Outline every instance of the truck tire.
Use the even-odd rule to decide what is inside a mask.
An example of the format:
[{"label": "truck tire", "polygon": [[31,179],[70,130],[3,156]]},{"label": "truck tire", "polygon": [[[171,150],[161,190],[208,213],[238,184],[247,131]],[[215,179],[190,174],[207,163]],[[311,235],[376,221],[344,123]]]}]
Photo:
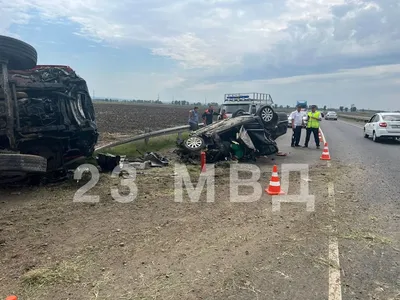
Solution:
[{"label": "truck tire", "polygon": [[20,40],[5,36],[0,35],[0,59],[8,59],[8,70],[21,70],[30,69],[36,66],[37,62],[37,52],[34,47]]},{"label": "truck tire", "polygon": [[35,155],[23,154],[0,154],[0,173],[14,172],[37,173],[45,173],[47,170],[47,162],[46,158],[39,156]]}]

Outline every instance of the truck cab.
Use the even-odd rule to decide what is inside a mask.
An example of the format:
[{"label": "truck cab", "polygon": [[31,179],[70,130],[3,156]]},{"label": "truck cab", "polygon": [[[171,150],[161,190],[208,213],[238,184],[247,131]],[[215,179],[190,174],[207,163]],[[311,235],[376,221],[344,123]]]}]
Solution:
[{"label": "truck cab", "polygon": [[273,102],[272,98],[269,94],[261,93],[237,93],[233,94],[224,94],[224,101],[220,109],[220,114],[223,109],[229,119],[233,114],[238,111],[243,111],[247,114],[255,115],[258,109],[263,106],[268,105],[272,106]]}]

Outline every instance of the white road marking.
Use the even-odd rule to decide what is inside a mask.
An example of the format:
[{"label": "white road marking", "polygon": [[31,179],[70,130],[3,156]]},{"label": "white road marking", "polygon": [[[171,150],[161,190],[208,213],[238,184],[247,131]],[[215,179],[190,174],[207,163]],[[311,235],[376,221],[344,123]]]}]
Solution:
[{"label": "white road marking", "polygon": [[357,128],[361,129],[365,128],[363,126],[359,126],[355,124],[349,122],[343,121],[339,121],[339,122],[350,125]]},{"label": "white road marking", "polygon": [[326,142],[325,136],[321,128],[320,129],[321,134],[323,141],[324,146]]},{"label": "white road marking", "polygon": [[[329,238],[329,263],[330,261],[329,270],[329,300],[342,300],[341,280],[340,267],[339,253],[338,240],[336,235],[337,233],[336,228],[332,228],[332,232]],[[335,212],[335,199],[334,186],[333,182],[328,182],[328,189],[329,205],[331,208],[333,215]]]}]

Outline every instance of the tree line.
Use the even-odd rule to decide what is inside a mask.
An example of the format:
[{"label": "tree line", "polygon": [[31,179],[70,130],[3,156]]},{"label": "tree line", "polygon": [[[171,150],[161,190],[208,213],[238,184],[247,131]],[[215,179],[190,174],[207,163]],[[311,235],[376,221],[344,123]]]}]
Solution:
[{"label": "tree line", "polygon": [[[201,107],[205,105],[212,105],[216,107],[220,107],[220,104],[213,102],[206,103],[198,101],[194,103],[186,100],[173,100],[169,102],[164,102],[158,99],[156,100],[146,100],[138,99],[126,100],[118,99],[106,98],[104,99],[93,99],[94,102],[116,102],[127,103],[150,104],[162,104],[182,106],[197,106]],[[355,112],[359,111],[363,112],[369,110],[362,109],[358,109],[353,103],[350,107],[340,106],[338,111],[345,112]],[[274,104],[274,109],[295,109],[295,106]],[[332,110],[336,110],[339,108],[329,108],[325,105],[322,109],[323,111]],[[311,109],[311,104],[308,108]]]}]

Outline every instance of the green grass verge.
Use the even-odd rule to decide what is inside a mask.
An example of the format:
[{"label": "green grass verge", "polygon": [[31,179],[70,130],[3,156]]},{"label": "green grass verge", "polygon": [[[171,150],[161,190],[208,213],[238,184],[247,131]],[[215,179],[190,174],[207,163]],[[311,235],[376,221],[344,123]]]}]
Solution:
[{"label": "green grass verge", "polygon": [[[163,150],[170,149],[176,147],[176,142],[178,138],[178,133],[172,134],[156,137],[150,138],[146,145],[145,140],[142,140],[125,144],[110,148],[103,149],[97,152],[105,153],[109,153],[115,155],[125,155],[128,157],[136,157],[140,156],[140,153],[151,152],[155,152]],[[189,132],[184,132],[181,136],[182,139],[188,138]]]}]

